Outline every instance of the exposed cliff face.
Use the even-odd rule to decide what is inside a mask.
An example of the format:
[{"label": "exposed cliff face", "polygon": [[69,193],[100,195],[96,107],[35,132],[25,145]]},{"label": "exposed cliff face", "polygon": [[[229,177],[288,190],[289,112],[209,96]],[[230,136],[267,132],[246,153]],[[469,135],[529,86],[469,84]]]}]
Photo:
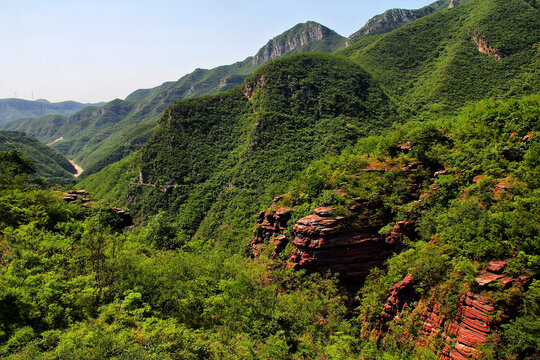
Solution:
[{"label": "exposed cliff face", "polygon": [[384,262],[393,252],[395,246],[387,243],[384,236],[378,233],[384,224],[384,219],[376,215],[377,203],[365,202],[357,208],[358,214],[352,218],[346,218],[342,216],[331,216],[327,208],[316,208],[313,214],[299,220],[293,227],[295,237],[293,242],[294,248],[288,261],[296,268],[302,268],[312,271],[324,272],[328,271],[337,272],[346,280],[363,280],[368,273],[370,268],[382,266]]},{"label": "exposed cliff face", "polygon": [[283,251],[288,242],[287,238],[283,233],[287,227],[287,223],[291,215],[289,211],[291,209],[284,207],[280,207],[274,214],[265,212],[260,212],[257,218],[256,228],[254,231],[254,237],[249,245],[253,250],[253,254],[255,257],[259,256],[264,244],[273,239],[275,247],[271,257],[274,257]]},{"label": "exposed cliff face", "polygon": [[334,38],[338,43],[341,37],[330,29],[320,24],[310,21],[310,22],[299,24],[286,32],[272,39],[262,48],[258,52],[252,59],[252,63],[255,65],[259,65],[268,61],[282,56],[300,47],[321,40],[330,39]]},{"label": "exposed cliff face", "polygon": [[[299,219],[292,228],[292,233],[288,237],[292,239],[293,250],[288,256],[288,264],[296,269],[304,269],[324,273],[328,271],[339,273],[342,279],[349,283],[362,283],[372,267],[382,267],[385,261],[401,246],[403,238],[414,236],[414,221],[409,219],[396,222],[389,233],[381,235],[380,231],[390,220],[385,213],[382,201],[356,198],[348,210],[353,214],[346,216],[337,216],[333,207],[320,207],[315,209],[312,214]],[[275,250],[270,256],[274,257],[282,251],[289,241],[285,233],[293,209],[280,207],[274,212],[261,212],[258,216],[253,239],[249,245],[253,250],[254,256],[259,256],[265,247],[273,245]],[[407,178],[406,182],[409,198],[418,199],[418,186],[422,179],[416,172],[420,163],[414,160],[402,166],[394,166],[384,163],[371,164],[368,168],[363,169],[362,173],[374,173],[383,175],[387,172],[404,174]],[[274,199],[279,202],[279,198]]]},{"label": "exposed cliff face", "polygon": [[405,277],[404,279],[391,287],[388,291],[388,297],[384,307],[384,312],[381,317],[381,320],[378,325],[380,331],[386,328],[386,322],[393,320],[402,311],[409,307],[412,302],[418,300],[418,296],[413,288],[416,283],[413,275],[409,273]]},{"label": "exposed cliff face", "polygon": [[[508,318],[507,313],[513,310],[496,303],[497,292],[501,290],[494,287],[488,288],[488,284],[498,282],[504,289],[516,285],[520,287],[527,287],[531,280],[530,276],[523,276],[514,277],[504,274],[504,270],[507,265],[507,261],[491,261],[476,279],[478,286],[474,291],[463,292],[457,301],[436,300],[437,291],[429,298],[422,298],[415,288],[418,282],[410,272],[400,281],[388,289],[384,310],[379,320],[374,326],[377,334],[381,335],[391,327],[392,322],[397,321],[404,316],[412,316],[420,326],[418,333],[409,337],[406,341],[412,341],[423,347],[429,347],[437,351],[439,360],[461,360],[478,358],[481,354],[481,346],[496,339],[490,339],[490,335],[497,331],[502,321]],[[453,306],[458,310],[452,315],[445,314],[442,310]],[[406,309],[413,310],[407,315],[403,314]],[[366,327],[369,332],[374,325]],[[441,347],[441,342],[446,345]]]},{"label": "exposed cliff face", "polygon": [[453,349],[444,351],[440,358],[456,360],[468,359],[478,354],[477,348],[486,342],[493,329],[493,324],[491,318],[495,309],[490,298],[472,293],[468,293],[461,296],[458,312],[453,322],[447,325],[446,331],[448,335],[456,337]]},{"label": "exposed cliff face", "polygon": [[479,51],[486,54],[490,57],[498,61],[499,61],[503,58],[501,56],[498,52],[498,50],[489,45],[486,40],[479,35],[475,33],[472,37],[472,39],[478,47]]},{"label": "exposed cliff face", "polygon": [[391,9],[386,11],[382,14],[377,15],[367,21],[367,23],[358,31],[352,34],[347,41],[347,46],[363,38],[368,36],[388,33],[406,24],[438,11],[453,7],[468,0],[438,0],[431,4],[422,8],[413,10],[403,9]]},{"label": "exposed cliff face", "polygon": [[[438,350],[439,359],[446,360],[463,360],[476,357],[481,354],[477,348],[488,341],[488,337],[496,327],[492,318],[496,309],[490,297],[476,294],[470,292],[462,295],[459,299],[456,315],[450,318],[441,312],[442,305],[437,303],[426,306],[430,301],[418,300],[419,296],[414,289],[416,282],[412,274],[407,274],[404,279],[388,289],[388,297],[384,307],[384,311],[376,329],[378,334],[385,332],[392,321],[399,319],[402,312],[408,308],[413,307],[412,316],[418,316],[421,326],[418,335],[408,340],[416,342],[421,346],[430,346],[442,338],[446,345]],[[447,303],[443,306],[453,306]]]}]

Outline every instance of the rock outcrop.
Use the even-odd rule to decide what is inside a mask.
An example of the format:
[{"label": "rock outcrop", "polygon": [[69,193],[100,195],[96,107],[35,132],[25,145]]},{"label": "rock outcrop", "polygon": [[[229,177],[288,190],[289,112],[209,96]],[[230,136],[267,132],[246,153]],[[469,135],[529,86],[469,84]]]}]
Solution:
[{"label": "rock outcrop", "polygon": [[492,283],[497,282],[504,287],[508,287],[514,284],[525,286],[529,284],[533,277],[529,276],[523,275],[516,277],[511,276],[503,273],[505,268],[507,264],[507,261],[491,261],[486,268],[482,271],[480,275],[475,278],[476,282],[480,288],[485,287]]},{"label": "rock outcrop", "polygon": [[330,29],[318,23],[311,21],[303,24],[299,24],[287,32],[272,39],[262,48],[258,52],[252,59],[252,63],[255,65],[259,65],[273,59],[280,57],[289,52],[297,48],[308,44],[314,41],[323,40],[335,36],[339,37],[339,35]]},{"label": "rock outcrop", "polygon": [[112,210],[113,210],[117,213],[121,220],[120,227],[125,228],[134,225],[130,212],[124,209],[116,207],[113,207]]},{"label": "rock outcrop", "polygon": [[359,40],[368,36],[388,33],[406,24],[438,11],[453,7],[468,0],[451,0],[450,2],[443,0],[438,0],[429,5],[422,8],[413,10],[405,9],[390,9],[381,14],[375,16],[368,20],[362,28],[350,36],[347,41],[347,46]]},{"label": "rock outcrop", "polygon": [[436,343],[437,339],[442,339],[446,345],[443,349],[433,349],[438,351],[440,360],[462,360],[474,358],[481,354],[477,347],[487,342],[489,337],[496,325],[491,319],[495,311],[495,306],[489,297],[471,293],[464,294],[460,297],[457,312],[452,319],[441,313],[442,306],[439,302],[427,307],[422,299],[416,304],[412,304],[420,298],[414,289],[415,282],[413,274],[408,274],[405,278],[390,288],[384,310],[376,329],[379,333],[386,330],[390,321],[399,319],[401,312],[411,306],[415,306],[413,312],[424,308],[419,315],[421,327],[417,336],[410,339],[423,347]]},{"label": "rock outcrop", "polygon": [[363,280],[372,267],[380,267],[393,252],[396,246],[385,242],[385,236],[378,233],[385,221],[376,215],[377,203],[367,201],[357,208],[358,215],[352,219],[341,216],[331,216],[331,210],[327,208],[321,208],[315,209],[313,214],[299,220],[292,229],[295,236],[293,241],[294,249],[291,254],[289,260],[293,267],[313,271],[324,272],[328,271],[340,273],[341,277],[346,280]]},{"label": "rock outcrop", "polygon": [[502,58],[497,49],[496,49],[488,44],[486,39],[477,34],[472,35],[472,39],[476,44],[478,48],[479,51],[498,61],[500,61]]},{"label": "rock outcrop", "polygon": [[409,307],[410,304],[418,299],[418,295],[414,292],[414,286],[416,282],[412,274],[408,273],[403,280],[389,288],[388,294],[389,294],[386,302],[384,306],[384,312],[381,317],[378,328],[384,328],[387,322],[394,319],[400,312]]},{"label": "rock outcrop", "polygon": [[62,197],[64,201],[69,202],[73,202],[77,200],[79,200],[83,203],[90,201],[90,199],[86,197],[84,197],[88,195],[86,191],[83,189],[79,190],[69,190],[65,193],[63,193]]},{"label": "rock outcrop", "polygon": [[[79,201],[86,207],[93,207],[93,203],[89,203],[91,199],[84,196],[88,196],[88,192],[83,189],[78,190],[69,190],[62,194],[62,199],[67,202],[74,202]],[[134,225],[132,216],[129,211],[118,207],[113,207],[109,209],[113,211],[118,215],[120,221],[118,225],[121,228],[126,228]]]},{"label": "rock outcrop", "polygon": [[253,256],[258,257],[264,244],[272,240],[274,241],[274,251],[270,257],[274,257],[284,250],[288,242],[287,238],[283,233],[287,227],[287,223],[291,215],[288,207],[280,207],[274,213],[261,211],[258,216],[255,229],[253,230],[254,236],[252,241],[247,245],[252,248]]},{"label": "rock outcrop", "polygon": [[455,337],[454,349],[444,349],[439,359],[448,360],[461,360],[473,358],[479,355],[477,348],[486,342],[493,329],[493,324],[491,317],[495,309],[491,300],[487,297],[470,293],[466,293],[460,298],[460,302],[457,314],[454,320],[446,326],[446,332],[448,336]]},{"label": "rock outcrop", "polygon": [[[441,303],[440,295],[435,292],[429,300],[422,299],[415,289],[416,281],[413,274],[407,274],[404,279],[389,288],[383,312],[378,322],[367,329],[376,331],[379,335],[388,329],[392,321],[398,321],[405,309],[413,307],[410,316],[417,317],[421,326],[417,334],[406,339],[408,341],[413,341],[424,347],[428,346],[438,353],[440,360],[462,360],[478,358],[481,354],[481,346],[489,341],[490,335],[495,331],[511,309],[498,307],[494,299],[494,292],[486,291],[486,285],[497,281],[505,288],[515,285],[522,286],[527,286],[533,278],[524,275],[516,277],[503,274],[508,261],[499,260],[490,262],[476,279],[479,291],[463,293],[460,297],[457,304]],[[443,307],[456,306],[458,311],[452,317],[442,312]],[[440,348],[441,341],[446,345]]]},{"label": "rock outcrop", "polygon": [[[270,256],[275,257],[284,250],[291,238],[293,249],[289,255],[288,263],[296,269],[302,269],[324,273],[328,271],[340,274],[341,279],[350,284],[358,284],[362,282],[373,267],[382,267],[384,263],[393,253],[399,249],[405,238],[412,238],[416,235],[414,217],[396,222],[391,231],[386,234],[379,232],[389,221],[382,202],[378,200],[370,200],[362,198],[355,198],[349,207],[347,216],[337,216],[333,207],[320,207],[315,209],[312,214],[299,219],[294,225],[290,234],[284,234],[292,209],[281,207],[274,212],[262,212],[258,215],[253,238],[249,244],[255,257],[259,256],[264,249],[273,241],[274,251]],[[372,163],[369,167],[362,169],[362,173],[384,174],[386,172],[394,172],[406,176],[404,181],[408,189],[407,199],[414,200],[419,198],[419,188],[422,178],[417,171],[421,162],[414,160],[405,164],[401,162],[391,163],[384,162]],[[346,192],[340,189],[335,192],[345,197]],[[282,197],[277,197],[273,202],[278,204]]]},{"label": "rock outcrop", "polygon": [[231,88],[238,85],[242,84],[246,77],[247,76],[239,75],[227,75],[220,80],[219,87],[222,90],[230,89]]}]

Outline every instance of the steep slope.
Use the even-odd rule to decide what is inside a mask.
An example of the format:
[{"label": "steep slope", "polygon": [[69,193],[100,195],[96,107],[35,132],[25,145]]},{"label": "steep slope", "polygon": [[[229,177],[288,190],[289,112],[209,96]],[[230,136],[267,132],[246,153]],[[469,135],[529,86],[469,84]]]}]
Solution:
[{"label": "steep slope", "polygon": [[251,64],[258,65],[263,64],[270,60],[278,58],[288,54],[311,52],[334,52],[345,46],[345,39],[333,31],[313,21],[310,21],[305,23],[299,24],[282,34],[272,39],[262,48],[258,52],[251,60]]},{"label": "steep slope", "polygon": [[[261,199],[268,199],[311,160],[326,153],[336,153],[374,130],[391,124],[395,118],[391,104],[385,95],[362,69],[343,57],[316,55],[297,55],[272,62],[261,69],[241,86],[219,95],[182,101],[168,108],[156,132],[142,150],[137,182],[131,185],[129,198],[132,210],[147,215],[164,208],[179,213],[179,222],[186,236],[190,237],[196,233],[203,221],[202,232],[215,233],[217,229],[211,229],[216,217],[230,217],[228,206],[236,207],[234,219],[244,221],[257,211]],[[100,182],[95,177],[83,183],[93,191],[93,182]],[[233,231],[245,231],[246,227],[231,226]],[[217,196],[224,201],[216,203]]]},{"label": "steep slope", "polygon": [[538,44],[540,37],[540,17],[536,9],[523,0],[502,0],[485,1],[475,0],[422,18],[369,42],[360,41],[341,52],[358,61],[384,88],[393,97],[400,100],[411,111],[415,113],[424,111],[453,112],[467,102],[481,99],[487,96],[502,97],[536,92],[540,86]]},{"label": "steep slope", "polygon": [[324,273],[329,270],[338,274],[347,286],[361,288],[356,316],[363,358],[378,358],[382,352],[390,358],[431,358],[458,360],[481,358],[491,359],[526,358],[538,352],[538,306],[530,306],[540,300],[538,276],[540,251],[539,174],[540,95],[509,101],[483,101],[468,107],[451,120],[408,122],[382,136],[360,140],[359,144],[339,157],[329,156],[314,163],[296,179],[292,190],[275,198],[268,209],[257,216],[250,246],[254,256],[274,258],[274,269],[284,265]]},{"label": "steep slope", "polygon": [[67,116],[69,116],[79,111],[88,106],[100,106],[105,103],[89,104],[85,104],[72,101],[68,101],[53,103],[43,99],[33,101],[21,99],[10,98],[8,99],[0,99],[0,125],[15,120],[27,118],[40,118],[52,114],[57,114]]},{"label": "steep slope", "polygon": [[16,149],[21,151],[22,154],[33,162],[36,169],[35,176],[44,178],[50,185],[59,184],[65,185],[75,183],[73,175],[76,171],[69,161],[59,152],[40,142],[36,139],[23,133],[10,131],[0,131],[0,151],[3,152]]},{"label": "steep slope", "polygon": [[115,100],[99,108],[90,108],[68,118],[49,118],[6,125],[5,129],[23,131],[38,137],[42,141],[49,142],[62,136],[63,140],[54,144],[55,148],[73,158],[85,168],[87,174],[100,170],[104,166],[118,160],[138,149],[148,138],[154,129],[155,123],[168,105],[184,98],[190,98],[223,91],[242,83],[246,77],[261,65],[272,59],[291,54],[312,51],[325,51],[332,52],[344,46],[346,39],[333,31],[315,22],[308,22],[296,26],[270,41],[255,55],[235,64],[218,67],[210,70],[198,69],[175,82],[169,82],[152,89],[137,90],[124,100]]},{"label": "steep slope", "polygon": [[369,19],[361,29],[349,36],[347,43],[348,46],[363,38],[370,36],[388,33],[406,24],[438,11],[439,11],[453,7],[469,0],[438,0],[431,4],[416,10],[400,9],[391,9],[384,12]]}]

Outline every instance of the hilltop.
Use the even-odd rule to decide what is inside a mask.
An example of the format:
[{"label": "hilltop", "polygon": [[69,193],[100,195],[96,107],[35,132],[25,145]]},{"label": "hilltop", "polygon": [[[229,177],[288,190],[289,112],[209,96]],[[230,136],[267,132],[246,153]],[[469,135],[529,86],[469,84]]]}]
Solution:
[{"label": "hilltop", "polygon": [[21,99],[9,98],[7,99],[0,99],[0,125],[19,119],[36,118],[40,118],[52,114],[57,114],[67,116],[69,116],[89,106],[100,106],[105,103],[86,104],[73,101],[66,101],[54,103],[41,99],[33,101]]},{"label": "hilltop", "polygon": [[[0,355],[9,359],[37,358],[234,359],[534,359],[539,352],[540,284],[540,139],[539,13],[534,0],[472,0],[439,10],[385,33],[367,36],[344,48],[336,42],[335,53],[290,54],[292,45],[333,34],[313,23],[300,24],[299,33],[270,40],[259,59],[285,54],[258,67],[227,90],[165,104],[157,96],[165,89],[136,92],[131,100],[161,111],[153,120],[131,127],[122,120],[125,132],[109,132],[117,118],[133,119],[129,101],[116,100],[101,108],[88,109],[70,118],[51,116],[39,128],[41,136],[58,137],[51,129],[63,122],[108,140],[128,135],[131,144],[105,161],[112,163],[81,180],[65,203],[61,193],[45,190],[26,180],[30,160],[0,152],[0,160],[7,175],[0,178],[0,289]],[[54,145],[66,153],[72,151],[72,143],[59,141]],[[200,70],[186,84],[201,80],[208,72]]]},{"label": "hilltop", "polygon": [[155,88],[138,90],[129,95],[125,100],[117,99],[97,108],[89,108],[69,117],[59,117],[13,122],[2,127],[7,130],[23,131],[36,137],[44,142],[50,142],[63,136],[63,141],[54,144],[55,148],[74,159],[86,170],[83,176],[93,173],[135,151],[145,142],[155,129],[156,122],[168,105],[185,98],[190,98],[224,91],[240,84],[261,65],[275,58],[296,53],[315,51],[324,51],[333,52],[345,46],[345,38],[331,30],[315,22],[308,22],[303,24],[299,24],[280,35],[272,39],[253,56],[237,63],[218,67],[210,70],[198,69],[174,82],[165,83]]},{"label": "hilltop", "polygon": [[350,45],[357,41],[370,36],[384,34],[388,33],[406,24],[414,21],[438,11],[444,10],[458,5],[469,0],[438,0],[433,3],[419,9],[412,10],[406,9],[391,9],[384,12],[369,19],[361,29],[349,36],[347,40],[347,45]]}]

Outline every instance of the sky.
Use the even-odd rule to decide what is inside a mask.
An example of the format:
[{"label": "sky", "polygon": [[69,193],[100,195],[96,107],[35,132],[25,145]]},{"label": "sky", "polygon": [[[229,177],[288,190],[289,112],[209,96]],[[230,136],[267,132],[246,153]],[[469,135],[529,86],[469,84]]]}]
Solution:
[{"label": "sky", "polygon": [[197,68],[211,68],[240,61],[256,53],[267,41],[299,23],[311,20],[316,21],[347,37],[362,27],[369,18],[391,8],[403,8],[414,9],[427,5],[431,0],[236,0],[92,0],[0,0],[0,98],[46,99],[53,102],[68,100],[87,102],[109,101],[118,98],[122,99],[137,89],[155,87],[166,81],[174,81]]}]

